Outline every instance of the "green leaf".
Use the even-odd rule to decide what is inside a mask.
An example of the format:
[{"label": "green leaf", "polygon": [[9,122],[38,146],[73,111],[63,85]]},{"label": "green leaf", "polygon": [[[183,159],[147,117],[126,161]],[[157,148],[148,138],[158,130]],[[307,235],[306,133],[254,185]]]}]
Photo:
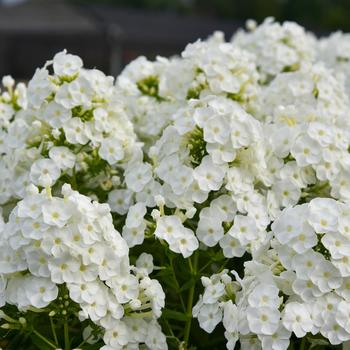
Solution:
[{"label": "green leaf", "polygon": [[329,343],[326,339],[318,338],[314,338],[308,337],[307,339],[309,343],[310,344],[309,349],[314,349],[318,347],[327,346],[329,345]]},{"label": "green leaf", "polygon": [[172,319],[181,321],[185,321],[185,323],[188,319],[188,317],[184,314],[180,312],[172,310],[166,309],[164,309],[162,313],[162,317],[168,319]]},{"label": "green leaf", "polygon": [[191,278],[189,281],[184,284],[183,285],[180,289],[180,292],[182,292],[189,289],[194,285],[195,285],[196,281],[195,279]]},{"label": "green leaf", "polygon": [[52,350],[53,348],[46,343],[36,335],[35,334],[31,334],[30,338],[35,345],[36,345],[38,349],[43,350]]}]

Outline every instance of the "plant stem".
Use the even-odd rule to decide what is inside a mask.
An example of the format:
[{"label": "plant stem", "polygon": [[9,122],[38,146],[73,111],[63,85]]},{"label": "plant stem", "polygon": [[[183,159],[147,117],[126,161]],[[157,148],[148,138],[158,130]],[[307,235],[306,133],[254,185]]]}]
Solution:
[{"label": "plant stem", "polygon": [[[186,313],[188,318],[185,325],[184,336],[184,341],[187,347],[188,345],[191,328],[192,320],[192,312],[194,295],[196,284],[194,282],[190,289],[187,302],[187,313]],[[192,277],[194,278],[195,277],[197,273],[198,257],[198,251],[195,251],[194,256],[194,263],[190,262],[191,258],[189,258],[189,264],[191,271]]]},{"label": "plant stem", "polygon": [[306,344],[307,342],[306,337],[303,337],[301,341],[300,348],[300,350],[305,350],[306,348]]},{"label": "plant stem", "polygon": [[173,277],[177,290],[177,292],[179,296],[182,307],[184,311],[185,312],[186,312],[186,308],[180,291],[180,287],[178,282],[176,276],[172,260],[170,257],[170,264]]},{"label": "plant stem", "polygon": [[64,323],[64,338],[65,350],[70,350],[70,344],[69,335],[69,331],[67,319],[66,319]]},{"label": "plant stem", "polygon": [[54,349],[58,349],[56,348],[58,347],[49,340],[37,331],[35,330],[33,330],[33,333],[44,342]]},{"label": "plant stem", "polygon": [[52,333],[54,338],[55,344],[58,346],[59,345],[57,336],[55,327],[53,322],[52,317],[49,317],[50,321],[50,326],[51,324]]},{"label": "plant stem", "polygon": [[214,262],[210,261],[204,265],[199,271],[199,273],[203,272],[203,271]]},{"label": "plant stem", "polygon": [[85,343],[86,345],[86,342],[90,340],[93,336],[93,334],[91,334],[77,346],[77,349],[80,349]]},{"label": "plant stem", "polygon": [[165,318],[164,322],[168,329],[170,333],[170,336],[167,336],[167,338],[171,338],[176,340],[176,342],[180,344],[181,343],[179,339],[175,336],[173,331],[168,321]]},{"label": "plant stem", "polygon": [[74,166],[72,173],[72,182],[71,184],[73,189],[76,190],[77,190],[77,186],[76,175],[76,170]]}]

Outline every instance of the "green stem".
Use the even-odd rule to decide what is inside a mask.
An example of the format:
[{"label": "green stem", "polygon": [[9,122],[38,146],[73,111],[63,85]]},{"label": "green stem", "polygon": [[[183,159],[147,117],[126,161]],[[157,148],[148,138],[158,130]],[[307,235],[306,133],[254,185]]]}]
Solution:
[{"label": "green stem", "polygon": [[55,343],[58,346],[59,345],[57,336],[55,327],[51,316],[50,318],[49,316],[51,328]]},{"label": "green stem", "polygon": [[179,339],[175,336],[173,331],[168,321],[165,318],[164,322],[168,329],[170,333],[170,336],[167,336],[167,338],[171,338],[176,340],[176,342],[180,344],[181,343]]},{"label": "green stem", "polygon": [[77,346],[77,349],[80,349],[84,344],[85,346],[86,342],[90,340],[93,336],[92,332],[90,335]]},{"label": "green stem", "polygon": [[77,190],[77,186],[76,175],[76,170],[74,166],[72,173],[72,183],[71,183],[73,190]]},{"label": "green stem", "polygon": [[221,266],[219,270],[218,271],[219,273],[223,271],[227,264],[230,260],[231,259],[226,259],[222,265]]},{"label": "green stem", "polygon": [[69,331],[67,320],[67,318],[64,323],[64,338],[65,350],[70,350],[70,346]]},{"label": "green stem", "polygon": [[174,268],[172,259],[170,257],[170,265],[173,277],[177,290],[177,292],[179,296],[182,307],[184,312],[186,312],[186,308],[180,291],[180,287],[178,282],[176,276]]},{"label": "green stem", "polygon": [[[194,295],[196,284],[197,283],[193,283],[193,284],[189,291],[187,303],[187,316],[188,318],[185,325],[184,334],[184,341],[187,347],[188,345],[192,322],[192,312]],[[190,262],[191,258],[189,258],[189,263],[193,277],[194,278],[195,277],[197,273],[198,257],[198,252],[197,250],[194,254],[194,263]]]},{"label": "green stem", "polygon": [[306,337],[303,337],[301,341],[300,348],[300,350],[305,350],[306,348],[306,346],[307,342]]},{"label": "green stem", "polygon": [[199,271],[199,273],[203,272],[203,271],[214,262],[210,261],[202,267]]},{"label": "green stem", "polygon": [[191,274],[194,274],[194,272],[191,260],[189,257],[188,261]]},{"label": "green stem", "polygon": [[33,333],[44,342],[48,345],[54,349],[57,349],[57,346],[50,341],[45,337],[37,331],[35,330],[33,330]]}]

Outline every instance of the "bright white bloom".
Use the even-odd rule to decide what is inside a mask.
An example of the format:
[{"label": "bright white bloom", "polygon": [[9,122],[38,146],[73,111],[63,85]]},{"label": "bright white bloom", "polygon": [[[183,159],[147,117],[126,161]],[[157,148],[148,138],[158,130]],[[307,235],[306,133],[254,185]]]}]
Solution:
[{"label": "bright white bloom", "polygon": [[282,321],[285,328],[290,331],[294,332],[297,337],[302,337],[306,335],[306,333],[310,332],[312,328],[312,321],[310,317],[310,314],[307,308],[303,304],[296,302],[289,302],[285,307],[284,312],[282,316]]},{"label": "bright white bloom", "polygon": [[81,68],[83,64],[82,60],[77,56],[69,54],[67,54],[65,50],[56,54],[53,59],[53,67],[55,74],[62,77],[69,76],[73,76],[78,73]]},{"label": "bright white bloom", "polygon": [[39,185],[44,187],[53,185],[54,182],[60,177],[61,173],[60,169],[57,165],[56,162],[50,159],[38,159],[31,167],[30,172],[30,176],[31,180],[34,184]]},{"label": "bright white bloom", "polygon": [[276,309],[269,307],[261,307],[255,308],[250,306],[247,310],[247,316],[249,327],[252,332],[256,334],[270,335],[274,334],[277,330],[279,326],[280,320],[280,312]]}]

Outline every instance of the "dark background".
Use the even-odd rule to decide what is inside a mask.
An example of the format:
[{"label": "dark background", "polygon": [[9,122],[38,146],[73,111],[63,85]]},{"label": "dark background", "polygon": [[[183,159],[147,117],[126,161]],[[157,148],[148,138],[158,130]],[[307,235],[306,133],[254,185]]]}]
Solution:
[{"label": "dark background", "polygon": [[267,16],[274,16],[278,21],[291,20],[296,21],[320,36],[335,30],[350,31],[350,0],[66,0],[0,0],[0,75],[11,74],[18,79],[29,79],[33,74],[36,67],[41,66],[57,52],[65,48],[69,51],[82,57],[87,67],[95,67],[109,74],[117,75],[128,62],[141,54],[153,59],[157,54],[167,56],[181,52],[187,43],[200,38],[205,38],[215,30],[223,30],[228,40],[237,28],[242,27],[247,19],[252,18],[260,22]]}]

